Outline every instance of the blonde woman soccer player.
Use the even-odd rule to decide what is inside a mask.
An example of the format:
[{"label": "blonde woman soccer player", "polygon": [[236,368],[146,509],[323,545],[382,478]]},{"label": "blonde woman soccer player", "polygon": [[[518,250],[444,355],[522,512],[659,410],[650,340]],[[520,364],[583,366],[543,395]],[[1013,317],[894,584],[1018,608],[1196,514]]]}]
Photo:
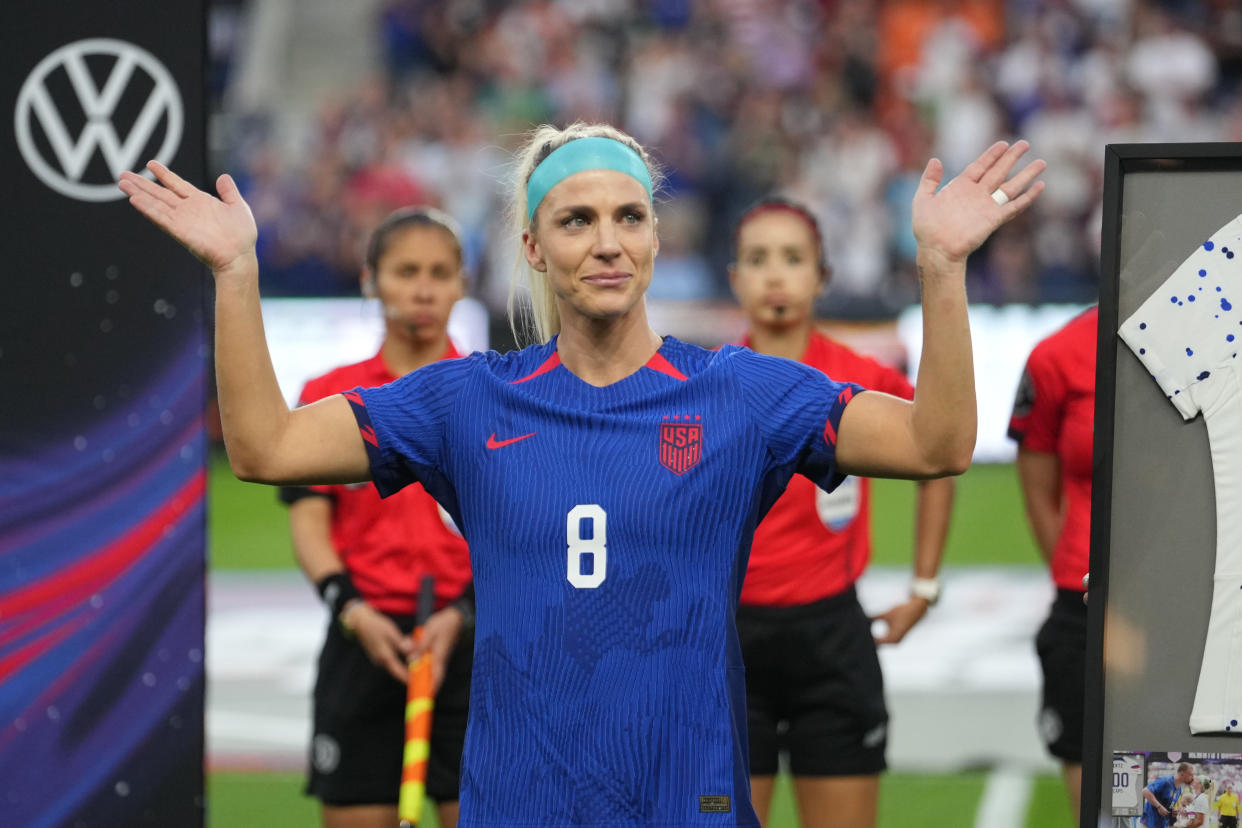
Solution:
[{"label": "blonde woman soccer player", "polygon": [[732,347],[710,352],[655,333],[648,322],[644,298],[658,250],[651,164],[636,141],[607,126],[538,129],[520,155],[514,198],[522,255],[530,267],[537,344],[506,355],[487,353],[431,364],[379,389],[353,391],[290,411],[280,394],[265,346],[259,305],[254,222],[230,177],[220,177],[217,200],[153,162],[157,182],[126,173],[120,184],[134,206],[210,266],[216,279],[216,363],[224,434],[234,472],[245,479],[270,483],[373,482],[384,495],[418,480],[449,511],[469,542],[478,607],[470,719],[462,770],[460,826],[619,826],[758,825],[749,794],[744,676],[734,622],[747,552],[755,526],[796,471],[831,491],[846,474],[930,478],[959,473],[969,465],[976,434],[976,407],[964,285],[965,259],[997,227],[1030,205],[1042,189],[1040,161],[1011,173],[1027,145],[996,143],[941,189],[942,164],[930,161],[912,205],[922,278],[925,331],[918,388],[913,402],[830,380],[812,368]]},{"label": "blonde woman soccer player", "polygon": [[[740,602],[738,628],[747,674],[752,795],[757,814],[766,822],[780,755],[788,759],[803,828],[865,828],[876,825],[880,772],[884,770],[888,720],[880,665],[871,622],[859,603],[854,586],[870,560],[870,491],[866,477],[853,477],[829,494],[804,477],[795,476],[756,530]],[[759,352],[798,360],[839,381],[847,381],[910,400],[915,391],[901,371],[857,353],[815,329],[814,304],[831,277],[817,220],[806,207],[788,200],[770,197],[749,208],[737,222],[731,284],[749,322],[744,343]],[[947,534],[953,494],[952,478],[920,481],[915,518],[914,580],[909,598],[879,616],[886,628],[879,642],[898,643],[940,595],[937,575]]]},{"label": "blonde woman soccer player", "polygon": [[1202,828],[1207,825],[1207,819],[1210,812],[1210,804],[1213,787],[1212,780],[1207,775],[1197,775],[1191,780],[1189,799],[1181,810],[1175,825],[1179,828]]}]

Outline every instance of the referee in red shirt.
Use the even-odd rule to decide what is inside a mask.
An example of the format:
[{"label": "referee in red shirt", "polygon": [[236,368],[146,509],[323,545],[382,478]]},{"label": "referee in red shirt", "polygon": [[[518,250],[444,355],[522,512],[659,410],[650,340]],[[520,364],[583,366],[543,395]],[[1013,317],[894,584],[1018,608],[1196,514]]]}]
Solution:
[{"label": "referee in red shirt", "polygon": [[1009,436],[1019,443],[1017,466],[1028,520],[1039,550],[1050,567],[1057,593],[1048,618],[1035,639],[1044,677],[1039,731],[1051,755],[1061,760],[1075,820],[1079,815],[1083,730],[1087,615],[1082,581],[1089,568],[1089,550],[1098,308],[1094,306],[1036,345],[1026,362],[1009,426]]},{"label": "referee in red shirt", "polygon": [[[876,824],[880,772],[885,769],[888,719],[876,643],[898,643],[940,596],[937,575],[948,530],[954,487],[951,479],[920,482],[918,488],[913,582],[909,599],[877,617],[888,627],[879,641],[872,636],[872,623],[858,602],[854,585],[870,559],[869,480],[852,476],[829,495],[802,476],[795,476],[755,532],[737,620],[746,669],[753,801],[762,821],[766,820],[780,755],[787,757],[804,828],[867,828]],[[817,221],[807,208],[785,199],[767,199],[747,210],[736,229],[736,261],[730,268],[731,283],[750,324],[745,344],[757,351],[801,361],[836,379],[911,400],[914,390],[902,372],[855,352],[814,330],[813,305],[830,278]]]},{"label": "referee in red shirt", "polygon": [[[428,796],[437,802],[441,826],[456,825],[460,766],[468,708],[472,648],[470,596],[463,598],[472,578],[467,546],[446,512],[416,483],[383,501],[370,483],[283,489],[282,496],[290,505],[290,525],[297,562],[330,608],[331,618],[319,660],[313,700],[313,731],[307,792],[320,799],[326,828],[391,828],[398,823],[397,804],[402,766],[407,667],[420,584],[424,576],[434,577],[436,613],[425,626],[442,680],[436,698],[426,784]],[[420,208],[397,211],[380,224],[369,241],[362,279],[363,294],[381,300],[386,332],[379,353],[366,361],[341,367],[308,382],[299,400],[302,405],[360,386],[380,386],[433,361],[458,357],[447,333],[450,310],[464,292],[461,243],[451,219],[438,210]]]}]

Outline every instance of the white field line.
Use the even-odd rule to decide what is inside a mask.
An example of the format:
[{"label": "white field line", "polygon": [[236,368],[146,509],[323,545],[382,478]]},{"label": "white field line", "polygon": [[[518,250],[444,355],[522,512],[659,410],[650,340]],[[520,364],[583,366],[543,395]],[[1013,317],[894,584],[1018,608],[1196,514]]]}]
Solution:
[{"label": "white field line", "polygon": [[1033,787],[1033,781],[1030,773],[1016,768],[998,767],[988,777],[974,823],[974,828],[1019,828],[1024,825]]}]

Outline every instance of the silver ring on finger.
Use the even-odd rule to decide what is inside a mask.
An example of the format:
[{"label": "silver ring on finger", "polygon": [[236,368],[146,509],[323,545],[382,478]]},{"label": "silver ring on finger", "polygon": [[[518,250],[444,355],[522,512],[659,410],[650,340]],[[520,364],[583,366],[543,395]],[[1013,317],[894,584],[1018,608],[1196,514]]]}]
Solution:
[{"label": "silver ring on finger", "polygon": [[1002,189],[998,188],[991,193],[991,197],[996,204],[1003,206],[1011,200]]}]

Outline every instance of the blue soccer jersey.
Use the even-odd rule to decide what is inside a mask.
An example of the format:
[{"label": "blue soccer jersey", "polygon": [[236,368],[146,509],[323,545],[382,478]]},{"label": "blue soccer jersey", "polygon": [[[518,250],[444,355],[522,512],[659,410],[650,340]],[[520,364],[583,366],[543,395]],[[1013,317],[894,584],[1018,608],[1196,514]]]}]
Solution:
[{"label": "blue soccer jersey", "polygon": [[730,346],[711,352],[669,338],[643,369],[605,388],[585,383],[561,365],[553,342],[504,355],[489,353],[429,365],[387,386],[348,393],[368,450],[375,484],[383,495],[418,480],[450,512],[470,544],[478,610],[471,708],[462,773],[461,826],[758,826],[749,795],[744,674],[734,620],[753,530],[793,473],[801,471],[829,491],[842,480],[835,463],[835,434],[845,406],[860,387],[833,382],[813,368]]},{"label": "blue soccer jersey", "polygon": [[[1147,787],[1165,809],[1171,812],[1180,795],[1180,788],[1174,775],[1169,775],[1158,778],[1150,783]],[[1171,819],[1163,815],[1144,798],[1144,807],[1143,824],[1149,828],[1167,828],[1171,823]]]}]

